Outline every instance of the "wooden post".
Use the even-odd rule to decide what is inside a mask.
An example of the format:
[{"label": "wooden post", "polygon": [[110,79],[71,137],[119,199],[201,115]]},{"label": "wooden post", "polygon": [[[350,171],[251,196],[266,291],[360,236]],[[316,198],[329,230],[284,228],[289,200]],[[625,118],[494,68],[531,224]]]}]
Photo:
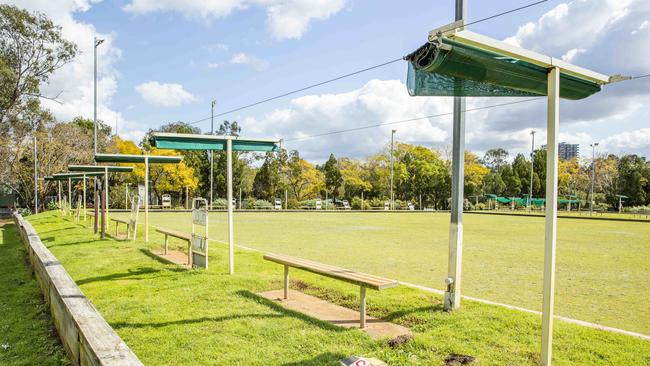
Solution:
[{"label": "wooden post", "polygon": [[559,105],[560,69],[556,67],[548,71],[548,90],[547,123],[546,200],[544,274],[543,287],[542,332],[541,364],[545,366],[550,366],[552,362],[552,341],[553,331],[555,264],[556,258],[557,214],[558,174],[558,148],[559,126]]},{"label": "wooden post", "polygon": [[167,255],[168,253],[168,236],[169,235],[165,234],[164,245],[164,254]]},{"label": "wooden post", "polygon": [[284,297],[283,297],[285,300],[288,299],[289,279],[289,267],[290,266],[286,265],[284,267]]},{"label": "wooden post", "polygon": [[360,289],[360,328],[362,329],[366,327],[366,290],[365,286],[361,286]]}]

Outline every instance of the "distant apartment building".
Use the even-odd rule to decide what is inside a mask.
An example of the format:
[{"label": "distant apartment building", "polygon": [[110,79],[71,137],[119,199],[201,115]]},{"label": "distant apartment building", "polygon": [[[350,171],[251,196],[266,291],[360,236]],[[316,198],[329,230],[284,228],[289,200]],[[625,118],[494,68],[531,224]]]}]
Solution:
[{"label": "distant apartment building", "polygon": [[[565,142],[560,142],[558,145],[558,155],[559,159],[564,160],[571,160],[579,157],[579,144],[569,144]],[[541,149],[546,150],[546,145],[541,145]]]}]

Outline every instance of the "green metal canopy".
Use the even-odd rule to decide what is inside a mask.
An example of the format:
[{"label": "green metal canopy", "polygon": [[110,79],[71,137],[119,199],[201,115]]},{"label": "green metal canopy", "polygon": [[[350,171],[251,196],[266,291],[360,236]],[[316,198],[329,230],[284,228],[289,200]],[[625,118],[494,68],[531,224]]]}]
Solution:
[{"label": "green metal canopy", "polygon": [[254,151],[261,152],[278,151],[280,140],[268,139],[246,138],[235,136],[188,134],[166,133],[154,132],[152,135],[152,142],[155,147],[163,149],[188,150],[226,150],[226,140],[232,140],[232,151]]},{"label": "green metal canopy", "polygon": [[103,172],[107,170],[109,172],[123,172],[127,173],[133,171],[133,167],[129,166],[111,166],[89,165],[69,165],[67,170],[74,172]]},{"label": "green metal canopy", "polygon": [[546,96],[548,85],[548,67],[561,66],[560,81],[560,97],[573,100],[583,99],[600,91],[603,84],[610,82],[611,78],[564,62],[560,60],[523,49],[464,30],[459,31],[453,30],[430,35],[430,41],[404,58],[409,61],[407,83],[409,94],[413,96],[513,96]]},{"label": "green metal canopy", "polygon": [[73,172],[75,173],[58,173],[51,175],[53,176],[48,176],[44,177],[44,180],[48,181],[57,180],[78,179],[82,179],[85,177],[83,176],[88,177],[103,176],[104,172],[91,172],[83,174],[84,173]]},{"label": "green metal canopy", "polygon": [[113,154],[95,154],[95,162],[110,163],[144,163],[147,158],[149,163],[169,163],[176,164],[181,162],[183,157],[181,156],[168,156],[146,155]]}]

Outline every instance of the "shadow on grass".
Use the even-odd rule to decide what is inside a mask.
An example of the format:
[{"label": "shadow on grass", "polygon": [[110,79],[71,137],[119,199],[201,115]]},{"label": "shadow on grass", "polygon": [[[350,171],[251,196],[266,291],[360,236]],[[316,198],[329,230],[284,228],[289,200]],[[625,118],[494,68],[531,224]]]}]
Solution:
[{"label": "shadow on grass", "polygon": [[186,325],[207,322],[222,322],[241,319],[258,319],[277,318],[281,318],[285,316],[280,314],[235,314],[237,315],[232,315],[216,317],[203,317],[191,319],[182,319],[170,321],[153,323],[136,323],[120,322],[112,323],[111,326],[116,329],[127,328],[159,328],[174,325]]},{"label": "shadow on grass", "polygon": [[236,292],[236,294],[244,298],[266,306],[273,310],[286,316],[292,317],[303,321],[304,322],[327,331],[344,332],[349,330],[347,329],[336,326],[328,322],[313,318],[299,312],[288,309],[273,301],[246,290],[241,290]]},{"label": "shadow on grass", "polygon": [[184,267],[172,261],[159,256],[153,253],[150,249],[140,248],[139,251],[143,253],[146,256],[162,264],[167,265],[172,264],[178,267],[173,268],[168,268],[167,270],[175,272],[185,272],[190,271],[190,268],[186,267]]},{"label": "shadow on grass", "polygon": [[337,353],[326,352],[315,357],[309,359],[305,359],[298,361],[285,363],[281,364],[284,366],[315,365],[319,365],[334,364],[347,356]]},{"label": "shadow on grass", "polygon": [[159,273],[160,270],[148,267],[135,270],[121,273],[115,273],[107,275],[92,277],[76,281],[77,285],[81,285],[94,282],[109,281],[118,280],[128,278],[132,280],[136,279],[140,280],[146,278],[132,278],[135,276],[146,275],[150,274]]}]

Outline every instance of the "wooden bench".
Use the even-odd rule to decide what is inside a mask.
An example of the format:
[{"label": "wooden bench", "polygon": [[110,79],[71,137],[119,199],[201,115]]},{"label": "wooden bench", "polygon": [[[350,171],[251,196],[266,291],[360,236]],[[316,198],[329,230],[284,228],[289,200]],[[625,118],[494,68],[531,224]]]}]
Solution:
[{"label": "wooden bench", "polygon": [[161,228],[156,228],[156,231],[165,235],[164,246],[164,254],[167,255],[168,253],[168,238],[169,236],[177,238],[183,240],[187,241],[188,245],[188,264],[191,265],[191,239],[192,235],[191,234],[178,231],[169,229]]},{"label": "wooden bench", "polygon": [[128,220],[125,220],[111,217],[110,220],[111,221],[115,222],[115,233],[116,237],[118,234],[118,230],[120,222],[121,223],[126,225],[126,238],[129,239],[130,237],[130,224]]},{"label": "wooden bench", "polygon": [[289,271],[289,267],[293,267],[332,278],[351,283],[360,286],[360,328],[365,328],[366,324],[366,288],[370,288],[376,290],[382,290],[398,286],[398,281],[377,276],[358,272],[329,265],[280,254],[266,254],[263,259],[284,265],[284,299],[288,299],[289,280],[288,275]]}]

